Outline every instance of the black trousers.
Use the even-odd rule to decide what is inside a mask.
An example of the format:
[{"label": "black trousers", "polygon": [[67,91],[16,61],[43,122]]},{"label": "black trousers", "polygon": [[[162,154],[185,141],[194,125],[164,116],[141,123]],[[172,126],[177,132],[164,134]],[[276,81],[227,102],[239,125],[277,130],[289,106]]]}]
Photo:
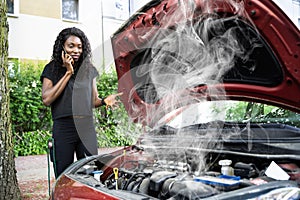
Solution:
[{"label": "black trousers", "polygon": [[97,153],[97,138],[95,129],[93,121],[93,117],[75,118],[69,117],[65,117],[53,121],[53,131],[52,136],[54,140],[54,146],[53,150],[54,154],[53,164],[56,178],[69,166],[74,162],[74,154],[76,154],[77,160],[81,159],[87,156],[96,155]]}]

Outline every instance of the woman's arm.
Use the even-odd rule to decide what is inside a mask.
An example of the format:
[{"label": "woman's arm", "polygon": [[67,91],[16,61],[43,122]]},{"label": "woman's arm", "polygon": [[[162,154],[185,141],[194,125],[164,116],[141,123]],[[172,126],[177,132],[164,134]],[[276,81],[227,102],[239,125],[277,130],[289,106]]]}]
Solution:
[{"label": "woman's arm", "polygon": [[102,104],[102,99],[101,99],[97,96],[99,95],[98,92],[96,82],[96,78],[94,78],[93,81],[93,88],[92,92],[93,90],[94,107],[96,108],[101,106]]},{"label": "woman's arm", "polygon": [[72,73],[71,71],[67,71],[65,75],[58,81],[56,85],[53,86],[53,84],[51,80],[47,78],[43,78],[42,91],[42,100],[44,105],[49,106],[55,101],[62,92],[67,84],[67,83],[72,75]]},{"label": "woman's arm", "polygon": [[120,96],[124,93],[120,93],[114,94],[109,95],[103,99],[99,98],[98,96],[98,92],[96,84],[96,78],[94,78],[93,81],[93,95],[94,103],[94,107],[99,107],[103,105],[106,105],[107,107],[111,107],[115,106],[117,102],[120,102],[116,100],[116,97]]},{"label": "woman's arm", "polygon": [[62,92],[66,86],[69,80],[74,72],[72,63],[73,61],[72,57],[69,55],[63,52],[62,53],[63,67],[65,67],[68,69],[67,70],[64,76],[58,81],[56,85],[53,86],[53,82],[49,79],[47,78],[43,78],[42,91],[42,100],[44,105],[49,106],[55,101]]}]

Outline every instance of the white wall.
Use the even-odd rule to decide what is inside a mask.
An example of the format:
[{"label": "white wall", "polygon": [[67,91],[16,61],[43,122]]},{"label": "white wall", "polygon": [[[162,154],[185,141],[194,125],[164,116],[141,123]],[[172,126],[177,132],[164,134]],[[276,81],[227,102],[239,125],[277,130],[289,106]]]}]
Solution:
[{"label": "white wall", "polygon": [[84,4],[80,2],[79,22],[77,23],[64,21],[59,19],[20,14],[16,17],[8,17],[9,28],[10,27],[8,36],[9,42],[9,58],[20,58],[44,60],[50,60],[55,40],[58,34],[63,28],[76,26],[85,32],[90,41],[93,52],[95,54],[94,61],[97,66],[102,62],[98,46],[99,47],[102,43],[101,18],[101,3],[97,0],[89,0],[92,4]]},{"label": "white wall", "polygon": [[[107,68],[114,62],[111,46],[110,37],[123,23],[125,18],[122,16],[123,19],[117,20],[110,18],[102,17],[102,3],[106,13],[112,12],[116,16],[120,16],[120,10],[114,11],[108,7],[114,5],[111,0],[89,0],[87,4],[85,0],[79,0],[79,22],[77,23],[65,21],[58,19],[21,14],[14,16],[8,16],[8,22],[10,27],[8,39],[9,39],[9,58],[20,58],[38,60],[50,60],[51,58],[54,43],[58,34],[63,28],[75,26],[84,31],[89,39],[91,44],[94,64],[98,67],[103,67]],[[141,6],[148,2],[150,0],[131,0],[131,3],[135,5],[134,9],[136,10]],[[125,2],[124,0],[114,0],[120,3]],[[128,9],[128,18],[129,16],[129,7]],[[129,5],[124,3],[123,5]]]},{"label": "white wall", "polygon": [[[103,36],[103,44],[105,45],[100,48],[104,48],[105,69],[109,69],[110,65],[114,65],[114,59],[111,44],[111,37],[115,31],[117,31],[120,27],[130,16],[132,14],[145,4],[151,0],[130,0],[130,3],[126,0],[102,0],[103,6],[103,25],[104,29]],[[122,9],[116,8],[115,4],[118,3],[122,5]],[[131,4],[130,5],[132,9],[129,13],[129,7],[128,9],[129,4]]]},{"label": "white wall", "polygon": [[56,35],[62,27],[62,23],[57,20],[49,18],[35,17],[28,15],[24,15],[20,14],[17,18],[8,17],[9,29],[9,57],[13,57],[33,59],[50,59],[53,43],[55,39]]},{"label": "white wall", "polygon": [[300,20],[299,22],[300,14],[300,0],[299,3],[294,2],[296,1],[291,0],[273,0],[286,14],[299,29],[300,29]]},{"label": "white wall", "polygon": [[[107,69],[113,64],[114,66],[114,58],[112,50],[111,41],[111,37],[115,31],[119,29],[120,27],[124,22],[124,21],[117,20],[105,18],[103,19],[104,33],[104,43],[103,41],[104,46],[104,50],[105,68]],[[103,46],[102,47],[103,49]]]},{"label": "white wall", "polygon": [[150,1],[151,0],[131,0],[131,5],[132,9],[131,12],[135,12],[139,9],[144,5]]}]

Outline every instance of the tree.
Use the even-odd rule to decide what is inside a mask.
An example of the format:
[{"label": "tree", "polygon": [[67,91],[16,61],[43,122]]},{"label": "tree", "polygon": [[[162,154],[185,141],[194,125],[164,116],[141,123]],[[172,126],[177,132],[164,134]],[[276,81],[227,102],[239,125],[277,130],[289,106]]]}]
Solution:
[{"label": "tree", "polygon": [[9,107],[9,99],[8,76],[8,62],[7,58],[8,50],[8,24],[6,14],[6,0],[0,0],[0,200],[14,200],[21,199],[20,191],[18,185],[16,174],[14,157],[13,144],[13,139],[11,128],[11,121]]}]

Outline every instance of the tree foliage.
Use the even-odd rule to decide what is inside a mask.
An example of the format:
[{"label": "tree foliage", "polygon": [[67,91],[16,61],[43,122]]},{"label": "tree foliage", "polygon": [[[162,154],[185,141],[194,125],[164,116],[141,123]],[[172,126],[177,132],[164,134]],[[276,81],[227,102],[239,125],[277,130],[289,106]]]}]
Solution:
[{"label": "tree foliage", "polygon": [[288,124],[288,125],[300,127],[300,114],[291,111],[286,109],[270,105],[262,104],[261,103],[247,102],[240,101],[239,103],[235,104],[235,106],[230,107],[226,113],[226,119],[230,121],[247,121],[251,120],[252,122],[265,123],[273,122],[274,123],[279,123]]}]

